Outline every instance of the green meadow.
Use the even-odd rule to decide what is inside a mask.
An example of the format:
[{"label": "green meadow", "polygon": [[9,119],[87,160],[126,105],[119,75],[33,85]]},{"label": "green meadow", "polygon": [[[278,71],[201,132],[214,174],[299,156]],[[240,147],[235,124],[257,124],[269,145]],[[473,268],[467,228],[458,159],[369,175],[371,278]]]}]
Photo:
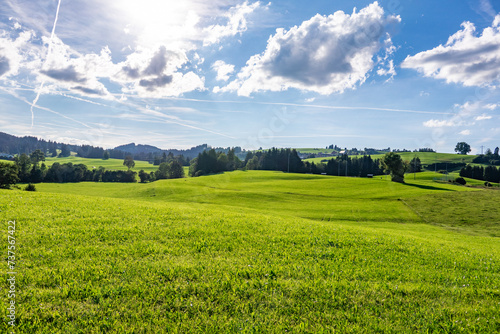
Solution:
[{"label": "green meadow", "polygon": [[[3,222],[2,244],[7,245],[7,221],[16,220],[17,293],[16,333],[286,333],[495,333],[500,331],[500,238],[499,214],[500,190],[459,186],[434,180],[438,174],[428,172],[406,176],[407,184],[396,184],[383,177],[367,179],[261,171],[237,171],[218,175],[132,184],[79,183],[75,184],[37,184],[37,192],[0,190],[0,217]],[[1,330],[7,333],[8,325],[3,321]],[[6,305],[6,296],[2,293],[2,305]]]},{"label": "green meadow", "polygon": [[[472,163],[472,160],[477,156],[473,155],[465,155],[445,153],[423,152],[397,152],[402,158],[404,160],[410,161],[416,156],[420,159],[422,164],[425,165],[436,163]],[[325,160],[331,159],[336,157],[325,157],[321,158],[317,158],[305,159],[304,161],[319,163]],[[377,154],[370,156],[374,159],[381,159],[385,154]],[[307,150],[303,153],[316,153],[323,152],[326,150],[320,150],[317,152],[313,150]],[[351,156],[355,158],[357,156]]]},{"label": "green meadow", "polygon": [[[106,159],[108,160],[84,158],[79,157],[72,155],[72,156],[61,158],[54,157],[46,158],[45,164],[49,167],[56,162],[61,164],[65,163],[82,164],[86,165],[89,169],[103,167],[107,170],[127,170],[127,167],[123,165],[124,159]],[[139,161],[135,160],[135,167],[131,169],[138,172],[142,169],[147,172],[156,171],[159,167],[151,164],[146,161]]]}]

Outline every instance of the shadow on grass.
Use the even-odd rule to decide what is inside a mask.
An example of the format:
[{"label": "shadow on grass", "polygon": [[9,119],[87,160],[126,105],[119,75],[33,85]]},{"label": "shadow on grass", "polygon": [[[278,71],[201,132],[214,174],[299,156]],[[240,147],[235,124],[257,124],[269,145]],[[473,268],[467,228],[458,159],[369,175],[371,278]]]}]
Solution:
[{"label": "shadow on grass", "polygon": [[412,184],[408,183],[404,183],[404,185],[408,186],[415,187],[422,189],[431,190],[435,190],[446,191],[455,192],[456,190],[449,189],[443,188],[427,185]]}]

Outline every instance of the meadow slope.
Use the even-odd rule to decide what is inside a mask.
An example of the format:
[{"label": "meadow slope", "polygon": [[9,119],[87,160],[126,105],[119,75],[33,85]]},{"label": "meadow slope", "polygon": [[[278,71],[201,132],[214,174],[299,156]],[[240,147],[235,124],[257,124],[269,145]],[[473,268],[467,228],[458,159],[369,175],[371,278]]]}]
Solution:
[{"label": "meadow slope", "polygon": [[[37,185],[39,193],[0,190],[0,217],[6,226],[7,220],[16,220],[18,246],[18,325],[15,333],[136,333],[191,332],[367,332],[459,332],[494,333],[500,330],[499,310],[500,306],[500,244],[497,237],[496,211],[488,213],[498,202],[498,191],[483,191],[418,179],[406,185],[395,184],[384,179],[361,179],[251,171],[185,179],[160,181],[149,184],[110,184],[94,183]],[[483,203],[481,219],[458,224],[451,218],[436,222],[426,219],[436,212],[427,213],[422,208],[439,210],[431,196],[441,199],[443,216],[453,217],[444,209],[452,203]],[[2,233],[2,243],[7,244],[7,235]],[[8,327],[4,321],[0,327],[4,332]]]}]

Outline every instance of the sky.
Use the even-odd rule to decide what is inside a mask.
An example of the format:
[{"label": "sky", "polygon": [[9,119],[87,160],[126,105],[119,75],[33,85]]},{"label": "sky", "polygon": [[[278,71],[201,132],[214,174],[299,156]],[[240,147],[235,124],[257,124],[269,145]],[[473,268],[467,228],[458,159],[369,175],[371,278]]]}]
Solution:
[{"label": "sky", "polygon": [[118,1],[76,0],[0,0],[0,131],[19,136],[31,136],[73,144],[87,144],[109,148],[133,142],[163,148],[188,148],[205,143],[215,147],[239,146],[246,149],[278,147],[324,147],[334,144],[340,147],[409,149],[432,148],[440,152],[453,152],[457,142],[465,141],[471,145],[473,154],[500,146],[500,0],[391,0],[377,1],[311,0],[307,1],[169,0],[122,0]]}]

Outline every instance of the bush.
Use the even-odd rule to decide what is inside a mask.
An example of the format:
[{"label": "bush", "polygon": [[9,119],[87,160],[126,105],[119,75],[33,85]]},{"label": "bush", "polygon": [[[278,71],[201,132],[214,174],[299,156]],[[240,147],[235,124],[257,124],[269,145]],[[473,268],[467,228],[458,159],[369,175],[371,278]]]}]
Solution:
[{"label": "bush", "polygon": [[486,187],[492,187],[492,184],[489,182],[485,182],[484,185]]},{"label": "bush", "polygon": [[27,185],[24,190],[27,191],[36,191],[36,189],[35,185],[30,183],[30,184]]},{"label": "bush", "polygon": [[460,177],[458,178],[457,179],[456,177],[455,182],[459,184],[464,185],[466,184],[466,180],[464,178]]}]

